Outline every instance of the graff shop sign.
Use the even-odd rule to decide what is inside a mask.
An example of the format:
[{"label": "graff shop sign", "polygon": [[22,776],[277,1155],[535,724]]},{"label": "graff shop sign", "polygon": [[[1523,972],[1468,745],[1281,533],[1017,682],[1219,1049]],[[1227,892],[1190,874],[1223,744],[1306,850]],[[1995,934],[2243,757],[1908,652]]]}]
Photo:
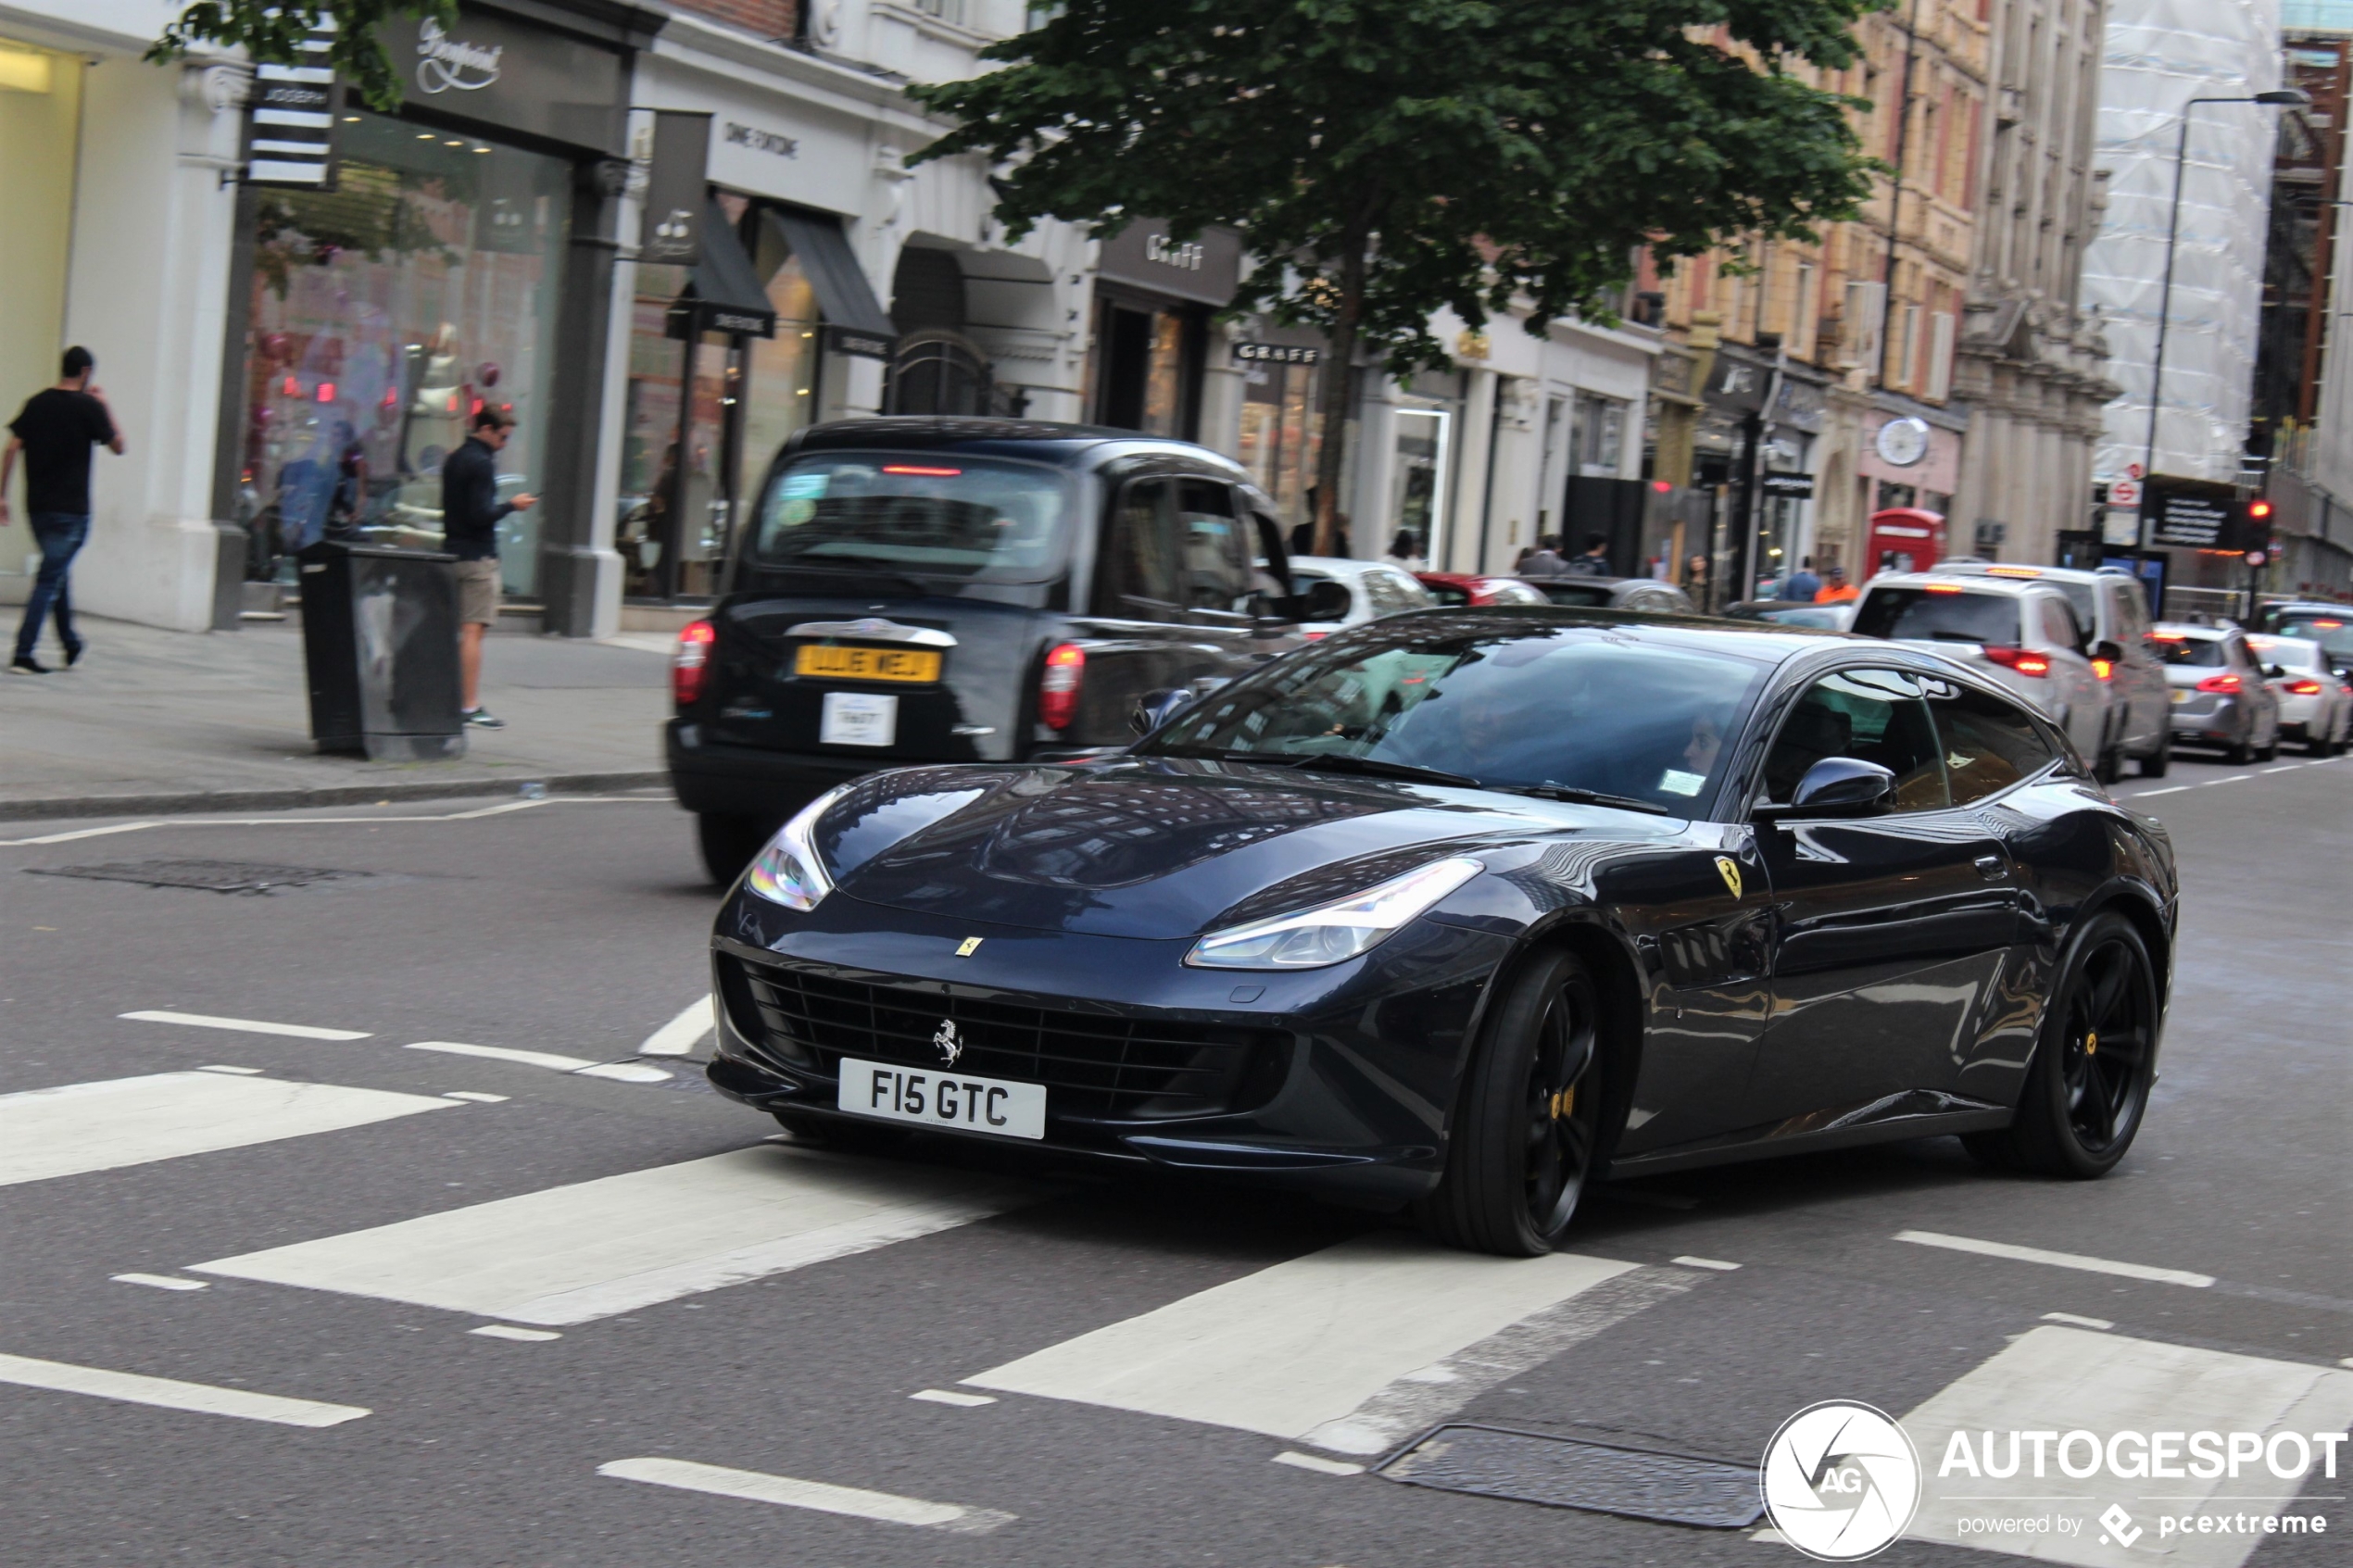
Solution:
[{"label": "graff shop sign", "polygon": [[544,30],[502,13],[465,9],[447,26],[434,18],[399,18],[385,23],[380,36],[406,79],[411,102],[445,114],[619,157],[625,153],[626,75],[621,52],[581,37]]},{"label": "graff shop sign", "polygon": [[429,17],[421,19],[416,52],[420,56],[415,74],[417,87],[425,94],[435,94],[450,91],[477,92],[494,85],[499,80],[503,44],[485,45],[448,35],[439,19]]}]

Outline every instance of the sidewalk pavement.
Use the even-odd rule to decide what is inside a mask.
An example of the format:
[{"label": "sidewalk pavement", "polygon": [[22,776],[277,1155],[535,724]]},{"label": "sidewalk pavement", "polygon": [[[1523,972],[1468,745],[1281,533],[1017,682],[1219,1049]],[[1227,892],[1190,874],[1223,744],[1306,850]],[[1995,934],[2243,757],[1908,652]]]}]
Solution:
[{"label": "sidewalk pavement", "polygon": [[185,633],[79,616],[88,652],[79,668],[41,677],[0,676],[0,820],[332,805],[516,791],[534,782],[562,789],[621,789],[664,784],[659,727],[669,712],[667,639],[635,635],[607,644],[522,634],[486,638],[483,701],[508,727],[468,732],[468,755],[459,761],[386,762],[317,754],[311,746],[300,633],[288,624],[251,623],[236,633]]}]

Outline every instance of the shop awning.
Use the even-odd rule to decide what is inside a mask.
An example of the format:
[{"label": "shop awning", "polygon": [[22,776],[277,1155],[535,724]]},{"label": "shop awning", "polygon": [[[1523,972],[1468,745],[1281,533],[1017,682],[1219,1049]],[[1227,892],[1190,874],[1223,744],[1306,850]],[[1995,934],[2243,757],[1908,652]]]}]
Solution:
[{"label": "shop awning", "polygon": [[767,338],[774,335],[775,315],[755,271],[723,209],[713,201],[706,216],[701,241],[701,258],[693,269],[688,284],[671,310],[671,335],[683,336],[687,332],[720,332]]},{"label": "shop awning", "polygon": [[810,281],[826,328],[827,345],[837,352],[888,360],[896,347],[897,329],[876,297],[862,268],[859,265],[837,220],[781,212],[770,209],[765,220],[775,226]]}]

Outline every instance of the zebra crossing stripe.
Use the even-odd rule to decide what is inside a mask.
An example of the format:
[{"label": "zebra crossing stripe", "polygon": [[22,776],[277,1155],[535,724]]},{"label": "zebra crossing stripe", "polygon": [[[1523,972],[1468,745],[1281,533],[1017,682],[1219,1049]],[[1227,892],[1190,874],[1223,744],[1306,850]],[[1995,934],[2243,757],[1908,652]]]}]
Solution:
[{"label": "zebra crossing stripe", "polygon": [[0,1185],[73,1175],[368,1124],[428,1110],[456,1109],[456,1101],[401,1093],[192,1071],[82,1083],[0,1096]]},{"label": "zebra crossing stripe", "polygon": [[982,1219],[1038,1199],[1047,1190],[1022,1181],[925,1166],[869,1162],[765,1143],[721,1155],[557,1187],[362,1230],[193,1265],[193,1272],[395,1300],[545,1327],[567,1326],[884,1247]]}]

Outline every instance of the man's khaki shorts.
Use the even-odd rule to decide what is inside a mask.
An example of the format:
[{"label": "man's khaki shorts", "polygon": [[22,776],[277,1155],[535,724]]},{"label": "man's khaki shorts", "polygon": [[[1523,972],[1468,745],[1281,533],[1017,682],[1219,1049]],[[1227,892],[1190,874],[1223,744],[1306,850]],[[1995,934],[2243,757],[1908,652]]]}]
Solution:
[{"label": "man's khaki shorts", "polygon": [[475,623],[486,626],[496,623],[501,595],[501,564],[497,558],[459,560],[455,565],[459,592],[459,620],[460,623]]}]

